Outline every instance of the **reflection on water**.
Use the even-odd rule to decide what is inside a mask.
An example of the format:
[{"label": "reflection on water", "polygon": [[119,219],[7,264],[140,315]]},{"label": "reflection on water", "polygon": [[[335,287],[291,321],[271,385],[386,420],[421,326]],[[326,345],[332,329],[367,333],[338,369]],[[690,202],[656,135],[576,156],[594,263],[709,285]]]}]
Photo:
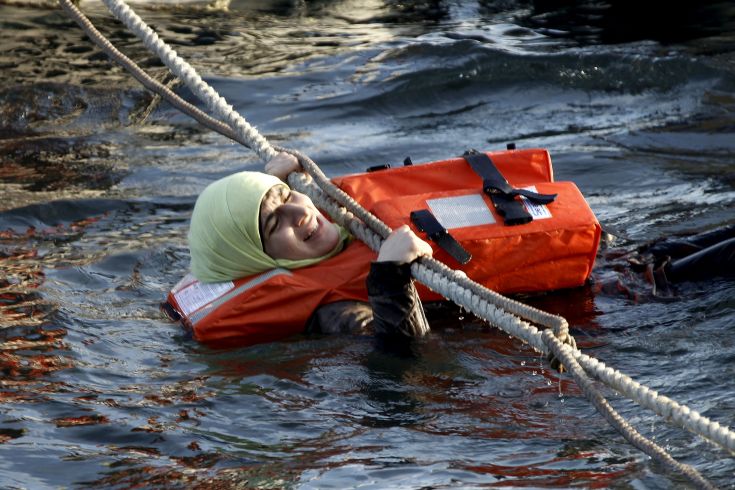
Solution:
[{"label": "reflection on water", "polygon": [[[554,372],[530,349],[454,307],[431,308],[434,332],[407,357],[375,350],[369,337],[306,337],[243,349],[212,351],[196,344],[157,311],[163,295],[187,271],[186,227],[196,194],[208,183],[235,170],[260,168],[252,155],[153,100],[131,78],[111,65],[58,10],[4,5],[0,9],[0,245],[0,482],[11,488],[258,488],[445,487],[665,487],[684,485],[620,439],[583,398],[569,378]],[[649,22],[655,2],[631,13],[629,2],[465,2],[233,1],[212,6],[145,2],[135,8],[237,108],[272,140],[310,153],[332,175],[411,157],[416,163],[456,155],[470,147],[496,149],[513,140],[521,147],[549,147],[558,180],[575,180],[602,222],[617,237],[598,257],[594,283],[582,288],[520,299],[566,317],[583,350],[722,423],[732,420],[735,346],[729,339],[735,321],[735,287],[729,279],[682,285],[674,302],[652,299],[643,280],[624,266],[624,255],[645,240],[732,223],[734,203],[735,60],[731,8],[723,1],[678,7],[669,22]],[[611,394],[613,404],[641,430],[719,485],[729,485],[734,467],[728,456]],[[161,64],[95,2],[81,2],[98,27],[123,51],[166,82]]]}]

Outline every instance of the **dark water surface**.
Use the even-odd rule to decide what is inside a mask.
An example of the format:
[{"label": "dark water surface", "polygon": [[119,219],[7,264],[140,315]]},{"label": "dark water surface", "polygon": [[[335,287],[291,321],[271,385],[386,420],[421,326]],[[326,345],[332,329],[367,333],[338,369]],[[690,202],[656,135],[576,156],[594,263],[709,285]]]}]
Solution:
[{"label": "dark water surface", "polygon": [[[235,170],[260,168],[252,154],[152,100],[131,78],[108,62],[58,9],[0,4],[0,487],[5,488],[481,488],[490,487],[683,488],[687,485],[621,439],[594,410],[567,375],[559,376],[528,348],[461,312],[448,311],[412,360],[375,352],[370,339],[357,337],[304,338],[224,352],[201,348],[160,315],[157,303],[188,268],[187,223],[196,195],[208,183]],[[727,1],[680,7],[657,1],[635,10],[630,3],[540,2],[240,1],[224,11],[198,5],[136,9],[242,113],[274,142],[306,151],[332,176],[357,171],[376,164],[434,160],[461,154],[466,148],[545,147],[552,152],[557,180],[575,180],[603,224],[620,236],[613,245],[625,251],[646,240],[735,223],[735,8]],[[567,317],[583,350],[724,425],[735,426],[735,283],[724,279],[680,286],[674,300],[652,299],[642,283],[629,294],[598,285],[621,273],[619,261],[604,249],[598,259],[595,285],[528,299],[535,304]],[[657,416],[609,393],[615,406],[641,431],[723,488],[735,487],[735,460],[699,438],[664,424]],[[160,77],[162,66],[96,3],[82,3],[83,8],[120,49]]]}]

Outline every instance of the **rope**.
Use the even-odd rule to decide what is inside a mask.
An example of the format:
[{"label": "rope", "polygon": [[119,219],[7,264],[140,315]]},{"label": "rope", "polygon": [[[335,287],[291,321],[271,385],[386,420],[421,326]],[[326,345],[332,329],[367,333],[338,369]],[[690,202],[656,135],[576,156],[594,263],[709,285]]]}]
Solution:
[{"label": "rope", "polygon": [[[579,365],[594,377],[621,394],[676,424],[731,451],[735,451],[735,434],[730,429],[710,420],[706,417],[635,381],[626,375],[583,353],[570,344],[573,355],[574,365]],[[546,332],[540,332],[537,328],[518,318],[507,315],[481,295],[476,295],[473,289],[463,288],[461,284],[453,284],[444,276],[437,276],[434,271],[423,264],[423,258],[412,265],[412,274],[421,282],[461,306],[515,337],[527,343],[544,354],[554,354],[557,359],[561,359],[547,338]],[[307,183],[302,175],[293,174],[289,178],[289,185],[308,195],[323,210],[339,209],[337,204],[330,200],[314,186]],[[333,215],[334,219],[347,228],[370,246],[373,250],[377,251],[382,241],[376,233],[365,234],[360,224],[351,222],[355,217],[342,208]],[[565,367],[569,367],[573,364],[569,360],[562,361]]]},{"label": "rope", "polygon": [[711,420],[698,412],[680,404],[673,400],[639,383],[622,373],[612,368],[608,367],[602,362],[583,353],[578,350],[574,350],[573,355],[586,372],[613,389],[642,406],[648,408],[671,422],[713,442],[730,451],[735,453],[735,434],[729,428]]},{"label": "rope", "polygon": [[175,51],[162,41],[154,31],[131,9],[124,2],[115,0],[103,0],[108,9],[139,38],[143,41],[144,45],[158,56],[161,60],[177,77],[181,79],[196,96],[207,104],[207,108],[236,131],[236,132],[259,157],[264,162],[270,161],[277,153],[266,139],[238,113],[212,87],[207,84],[189,64],[178,56]]},{"label": "rope", "polygon": [[[651,396],[654,392],[613,369],[605,367],[603,363],[581,353],[576,347],[563,343],[548,330],[540,332],[534,327],[516,317],[511,317],[483,298],[476,296],[470,290],[452,286],[446,277],[434,278],[432,270],[415,261],[411,267],[413,275],[425,285],[431,284],[432,289],[515,337],[523,340],[545,354],[551,353],[567,367],[585,396],[615,429],[630,443],[669,469],[681,473],[699,488],[716,489],[694,468],[676,461],[661,447],[643,436],[624,419],[594,387],[582,367],[580,360],[589,366],[596,362],[597,369],[593,370],[598,379],[602,378],[600,371],[618,380],[607,384],[614,386],[620,393],[632,393],[628,388],[633,388],[633,394],[630,398],[653,410],[660,415],[667,413],[672,414],[672,408],[677,405],[682,416],[688,409],[663,396]],[[353,215],[323,194],[321,190],[308,183],[303,175],[292,174],[289,178],[289,184],[294,188],[308,195],[321,209],[337,211],[333,216],[341,225],[346,226],[374,250],[379,250],[382,238],[356,221]],[[727,440],[726,435],[734,436],[729,430],[700,416],[700,428],[706,419],[709,425],[716,426],[719,430],[716,437],[712,429],[710,439]],[[691,430],[696,427],[690,423],[684,423],[683,417],[673,419],[679,424]],[[668,412],[660,407],[669,407]],[[640,397],[639,392],[645,393]]]},{"label": "rope", "polygon": [[625,421],[594,388],[591,381],[584,372],[574,356],[573,350],[568,346],[561,343],[548,330],[542,334],[552,348],[554,354],[573,374],[576,382],[588,399],[592,402],[595,407],[618,432],[633,445],[666,467],[684,475],[699,488],[710,489],[716,488],[709,482],[694,468],[674,460],[663,448],[644,437]]},{"label": "rope", "polygon": [[[726,449],[735,452],[735,433],[715,422],[665,396],[661,395],[613,368],[608,367],[602,362],[583,353],[570,344],[573,349],[575,360],[592,376],[626,397],[700,436],[704,437]],[[546,355],[554,352],[542,338],[542,333],[533,326],[514,317],[499,314],[497,305],[487,299],[485,295],[476,293],[476,287],[466,289],[463,283],[452,284],[446,275],[437,275],[436,271],[424,264],[425,259],[421,259],[412,265],[412,272],[419,281],[461,306],[535,348]],[[291,186],[306,194],[325,211],[339,209],[335,203],[325,199],[325,195],[306,183],[302,175],[291,175],[288,180]],[[376,237],[381,238],[374,233],[362,236],[363,230],[356,224],[350,222],[351,214],[344,212],[340,214],[330,214],[342,225],[371,246],[376,252],[383,240],[375,244]],[[461,282],[469,282],[476,286],[471,280]]]},{"label": "rope", "polygon": [[104,51],[111,59],[119,64],[124,68],[147,89],[161,96],[175,108],[191,117],[206,127],[223,135],[247,147],[252,148],[249,141],[241,134],[222,122],[206,114],[193,105],[183,100],[169,88],[151,77],[134,62],[112,45],[92,24],[89,20],[70,0],[58,0],[62,8],[82,29],[98,47]]},{"label": "rope", "polygon": [[[425,258],[411,265],[413,276],[436,291],[546,354],[553,353],[570,371],[590,401],[621,434],[634,445],[668,467],[680,472],[701,488],[714,488],[692,468],[674,461],[665,451],[639,434],[617,414],[593,387],[582,366],[600,380],[637,402],[672,420],[678,424],[731,450],[735,450],[735,435],[728,429],[653,391],[576,349],[573,338],[569,334],[566,320],[504,297],[472,281],[461,272],[455,271],[432,259]],[[203,113],[151,78],[110,44],[69,0],[59,0],[64,9],[104,51],[128,69],[145,86],[206,126],[253,149],[266,162],[279,151],[288,151],[296,156],[318,184],[323,185],[326,195],[305,181],[304,175],[291,174],[288,182],[311,196],[335,219],[376,250],[392,230],[330,182],[312,160],[296,151],[272,146],[209,86],[196,73],[192,67],[182,60],[123,2],[116,0],[103,0],[113,13],[142,39],[187,86],[214,112],[228,122],[229,126]],[[551,328],[554,334],[547,330],[543,333],[514,314]]]},{"label": "rope", "polygon": [[[382,237],[386,238],[393,231],[361,206],[350,196],[332,184],[318,166],[307,156],[295,150],[272,146],[208,85],[199,76],[188,63],[182,60],[125,4],[116,0],[104,0],[116,16],[140,37],[144,38],[147,47],[160,56],[167,55],[166,65],[186,82],[188,87],[210,107],[218,107],[217,113],[226,113],[228,118],[237,121],[237,128],[247,128],[247,131],[235,130],[230,126],[207,115],[191,104],[184,101],[169,89],[150,77],[131,60],[115,48],[83,15],[72,3],[60,0],[61,5],[68,14],[73,17],[96,44],[126,69],[147,88],[165,98],[175,107],[207,127],[224,135],[258,152],[256,145],[267,146],[270,157],[261,157],[265,162],[279,151],[286,151],[297,157],[307,171],[330,197],[343,205]],[[479,285],[465,276],[435,260],[425,260],[425,266],[439,275],[448,277],[451,281],[470,289],[476,294],[493,303],[500,309],[528,319],[537,324],[551,328],[561,340],[574,343],[568,332],[568,324],[565,319],[503,296]]]}]

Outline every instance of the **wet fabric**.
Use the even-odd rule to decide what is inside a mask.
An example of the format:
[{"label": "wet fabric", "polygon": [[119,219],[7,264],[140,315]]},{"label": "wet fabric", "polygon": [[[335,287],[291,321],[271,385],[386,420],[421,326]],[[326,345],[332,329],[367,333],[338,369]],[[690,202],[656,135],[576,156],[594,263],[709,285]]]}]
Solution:
[{"label": "wet fabric", "polygon": [[374,334],[392,341],[407,340],[425,335],[430,329],[420,299],[411,279],[410,264],[400,264],[393,262],[372,262],[366,282],[368,293],[368,303],[360,301],[341,301],[320,306],[309,320],[306,331],[310,333],[347,333]]},{"label": "wet fabric", "polygon": [[672,299],[676,296],[673,288],[676,284],[691,281],[701,281],[724,277],[735,277],[735,225],[729,225],[689,236],[667,237],[639,246],[634,252],[623,254],[625,266],[621,267],[618,273],[608,274],[604,278],[599,274],[595,282],[598,290],[616,291],[624,293],[637,300],[649,293],[660,299]]},{"label": "wet fabric", "polygon": [[[545,205],[537,205],[524,199],[524,205],[535,218],[522,226],[505,226],[500,213],[483,190],[483,180],[462,157],[333,178],[334,183],[393,229],[405,224],[417,229],[410,221],[411,212],[428,209],[473,259],[464,264],[459,263],[446,251],[432,243],[435,259],[463,272],[474,281],[502,294],[538,292],[581,286],[587,280],[593,267],[600,238],[600,225],[584,197],[574,183],[554,181],[551,157],[545,149],[523,149],[507,151],[495,151],[486,153],[511,186],[558,195],[555,201]],[[418,290],[423,300],[441,300],[440,295],[419,285]]]},{"label": "wet fabric", "polygon": [[691,281],[717,277],[735,276],[735,225],[731,225],[681,240],[673,240],[652,246],[651,252],[659,258],[664,260],[664,272],[667,280],[674,282]]},{"label": "wet fabric", "polygon": [[670,265],[666,270],[666,275],[668,279],[675,282],[721,276],[735,276],[735,237],[707,248],[678,260],[672,261]]},{"label": "wet fabric", "polygon": [[376,335],[385,337],[408,338],[419,337],[429,332],[429,326],[418,294],[411,277],[411,264],[399,264],[392,262],[373,262],[367,279],[368,297],[374,314],[373,328]]}]

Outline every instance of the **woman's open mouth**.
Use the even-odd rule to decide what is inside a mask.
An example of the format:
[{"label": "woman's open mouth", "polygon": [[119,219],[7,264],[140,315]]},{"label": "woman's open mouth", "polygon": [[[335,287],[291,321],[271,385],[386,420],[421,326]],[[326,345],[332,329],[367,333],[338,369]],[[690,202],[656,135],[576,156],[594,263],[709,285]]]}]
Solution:
[{"label": "woman's open mouth", "polygon": [[320,227],[319,219],[315,217],[311,226],[311,228],[304,239],[304,243],[305,242],[309,240],[316,234]]}]

